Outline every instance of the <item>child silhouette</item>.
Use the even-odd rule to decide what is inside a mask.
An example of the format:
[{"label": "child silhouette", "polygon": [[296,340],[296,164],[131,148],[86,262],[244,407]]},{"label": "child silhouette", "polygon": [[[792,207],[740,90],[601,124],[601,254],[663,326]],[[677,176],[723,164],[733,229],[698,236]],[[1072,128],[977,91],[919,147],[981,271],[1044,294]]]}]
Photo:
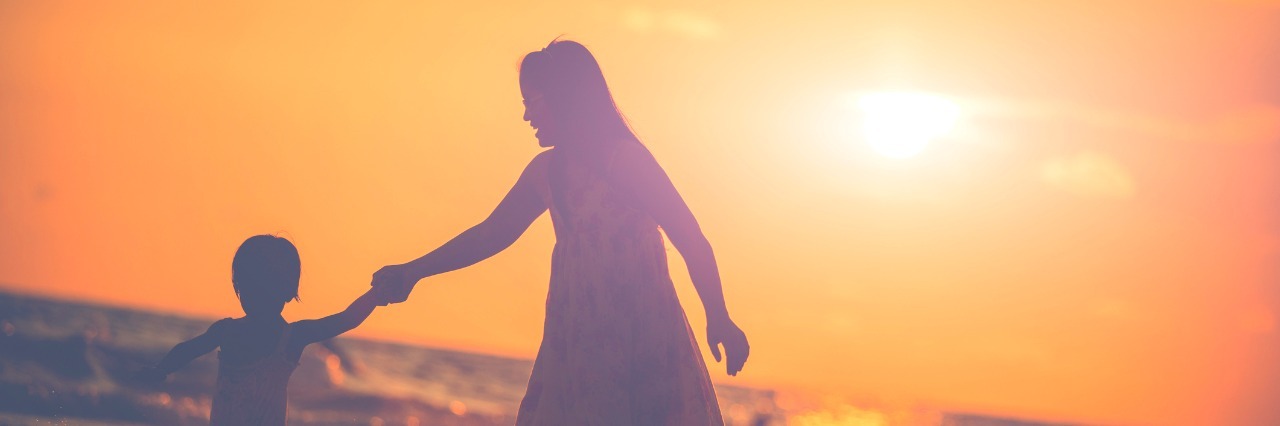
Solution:
[{"label": "child silhouette", "polygon": [[285,425],[288,382],[305,346],[337,336],[360,325],[377,306],[386,304],[385,297],[375,288],[358,297],[346,310],[324,318],[289,323],[281,315],[284,305],[292,299],[297,300],[300,271],[300,261],[297,249],[287,239],[269,235],[257,235],[246,240],[238,249],[233,260],[233,287],[245,313],[244,317],[223,319],[213,323],[205,333],[175,346],[158,364],[139,373],[139,379],[160,383],[169,374],[183,367],[196,358],[218,348],[218,375],[210,418],[210,425]]}]

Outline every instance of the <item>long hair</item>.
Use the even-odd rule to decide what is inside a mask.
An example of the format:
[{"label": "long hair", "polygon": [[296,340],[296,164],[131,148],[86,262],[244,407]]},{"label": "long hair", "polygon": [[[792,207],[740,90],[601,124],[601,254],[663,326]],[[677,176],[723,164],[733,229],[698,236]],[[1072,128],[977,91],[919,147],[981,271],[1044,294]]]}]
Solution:
[{"label": "long hair", "polygon": [[557,39],[541,50],[527,53],[521,61],[519,76],[521,86],[536,89],[542,93],[544,100],[558,122],[567,132],[568,137],[583,139],[576,142],[636,139],[635,135],[617,106],[609,90],[598,62],[585,46],[577,42]]}]

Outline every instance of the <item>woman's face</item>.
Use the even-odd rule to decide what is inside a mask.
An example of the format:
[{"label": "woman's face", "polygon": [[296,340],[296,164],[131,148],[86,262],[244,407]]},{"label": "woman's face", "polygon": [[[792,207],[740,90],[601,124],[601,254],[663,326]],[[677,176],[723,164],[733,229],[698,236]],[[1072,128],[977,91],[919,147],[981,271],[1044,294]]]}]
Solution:
[{"label": "woman's face", "polygon": [[561,135],[557,125],[541,91],[522,86],[523,103],[525,108],[523,118],[535,131],[535,135],[541,147],[551,147],[556,145],[556,141]]}]

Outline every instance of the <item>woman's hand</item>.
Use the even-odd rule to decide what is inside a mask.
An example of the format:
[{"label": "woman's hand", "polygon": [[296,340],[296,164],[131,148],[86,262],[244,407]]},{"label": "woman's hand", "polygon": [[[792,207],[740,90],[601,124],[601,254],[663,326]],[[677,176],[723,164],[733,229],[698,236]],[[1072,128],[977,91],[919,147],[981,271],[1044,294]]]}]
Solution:
[{"label": "woman's hand", "polygon": [[409,274],[407,270],[407,265],[388,265],[373,274],[371,285],[375,287],[388,287],[383,294],[386,298],[381,300],[391,303],[398,303],[406,301],[410,293],[419,279],[413,279]]},{"label": "woman's hand", "polygon": [[726,315],[721,316],[709,316],[707,323],[707,341],[715,360],[719,363],[722,358],[719,346],[723,344],[726,363],[726,371],[728,375],[735,376],[743,367],[749,355],[749,345],[744,332]]}]

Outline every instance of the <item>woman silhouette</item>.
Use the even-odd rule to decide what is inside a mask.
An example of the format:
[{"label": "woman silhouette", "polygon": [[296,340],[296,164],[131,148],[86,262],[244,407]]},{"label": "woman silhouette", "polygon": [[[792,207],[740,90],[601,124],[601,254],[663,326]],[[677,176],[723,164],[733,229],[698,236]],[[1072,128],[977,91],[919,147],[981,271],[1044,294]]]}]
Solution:
[{"label": "woman silhouette", "polygon": [[525,108],[524,119],[530,123],[541,146],[552,148],[537,155],[488,218],[431,252],[406,264],[386,266],[373,275],[373,285],[399,285],[399,300],[404,300],[419,279],[469,266],[495,254],[512,244],[542,212],[550,210],[556,236],[542,343],[516,420],[517,425],[717,425],[723,423],[706,367],[675,292],[668,270],[661,228],[684,259],[706,312],[708,345],[719,362],[723,343],[728,375],[740,372],[749,354],[747,339],[728,314],[712,249],[691,212],[653,156],[638,140],[616,107],[597,62],[585,47],[573,41],[557,41],[523,58],[519,74]]}]

